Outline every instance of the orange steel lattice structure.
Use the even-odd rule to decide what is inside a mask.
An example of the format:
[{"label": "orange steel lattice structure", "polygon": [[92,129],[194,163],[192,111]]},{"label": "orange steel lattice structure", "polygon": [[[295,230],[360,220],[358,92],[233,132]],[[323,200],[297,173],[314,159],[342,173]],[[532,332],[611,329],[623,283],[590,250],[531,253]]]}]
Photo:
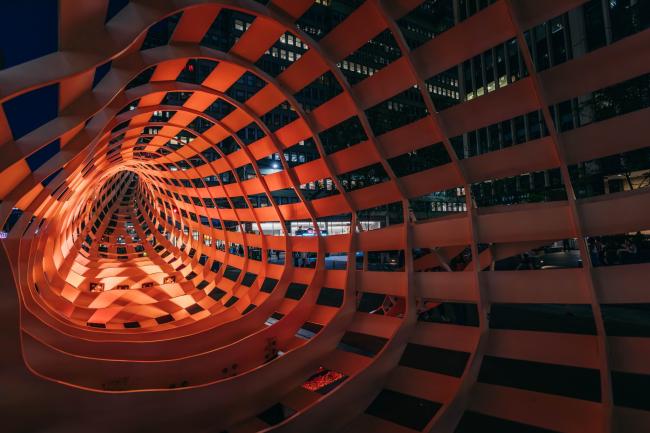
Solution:
[{"label": "orange steel lattice structure", "polygon": [[[3,109],[0,113],[2,143],[0,220],[4,223],[19,209],[22,213],[3,240],[2,337],[2,431],[109,431],[466,432],[473,419],[487,431],[567,432],[649,432],[650,409],[615,402],[612,372],[650,376],[650,347],[647,339],[607,335],[600,305],[647,303],[647,265],[592,267],[587,237],[646,230],[650,208],[646,190],[576,200],[568,166],[647,145],[648,109],[563,132],[554,127],[552,105],[650,72],[650,29],[538,73],[523,32],[583,4],[585,0],[499,0],[412,50],[397,23],[422,0],[366,0],[319,41],[295,24],[314,0],[272,0],[265,5],[251,0],[164,0],[131,2],[104,25],[107,1],[59,0],[60,46],[58,52],[0,71],[0,97],[3,103],[56,84],[58,115],[23,136],[15,137]],[[449,108],[437,109],[425,80],[508,40],[515,40],[528,74],[515,82]],[[477,182],[558,168],[567,191],[565,200],[478,209],[469,192]],[[491,328],[495,305],[586,305],[593,314],[592,332]],[[547,136],[486,154],[459,159],[452,141],[455,136],[538,110],[549,128]],[[581,267],[518,272],[494,270],[495,261],[562,239],[574,239],[583,262]],[[351,85],[336,64],[387,29],[403,55],[362,81]],[[426,115],[387,132],[374,132],[367,110],[414,87],[425,104]],[[569,388],[592,387],[588,395],[488,379],[487,363],[516,377],[518,368],[535,376],[533,365],[559,367]],[[216,17],[226,10],[242,11],[255,19],[229,50],[220,51],[200,44]],[[459,212],[433,219],[418,218],[410,207],[412,198],[457,188],[467,192]],[[450,161],[407,176],[397,175],[388,160],[440,142]],[[257,62],[285,33],[305,41],[306,52],[278,74],[270,75]],[[321,134],[351,118],[357,118],[366,139],[332,154],[325,151]],[[325,73],[330,73],[343,91],[309,111],[294,96]],[[263,174],[258,161],[311,139],[319,157],[297,166],[279,156],[276,171]],[[398,203],[400,221],[371,231],[360,219],[360,211]],[[140,50],[150,27],[182,12],[168,43]],[[343,175],[374,164],[386,173],[385,181],[359,189],[350,188]],[[227,91],[243,77],[252,75],[263,82],[259,91],[246,99]],[[197,59],[211,62],[212,70],[198,83],[177,79]],[[329,179],[338,193],[311,200],[304,185]],[[295,118],[273,130],[264,117],[282,103]],[[55,141],[58,150],[39,167],[31,169],[28,158]],[[342,233],[325,233],[324,218],[342,215],[349,219]],[[371,313],[358,307],[365,294],[382,295],[383,305]],[[449,323],[451,305],[472,308],[466,323]],[[298,198],[283,205],[270,197],[290,188]],[[395,261],[393,268],[371,269],[376,255]],[[249,142],[237,131],[255,127],[262,137]],[[450,260],[463,252],[468,258],[463,269],[452,269]],[[106,76],[94,87],[95,68],[110,62]],[[215,102],[231,107],[223,117],[207,111]],[[443,320],[422,320],[422,313],[442,310]],[[314,236],[296,236],[295,221],[299,221]],[[254,205],[250,196],[265,195],[267,206]],[[235,143],[230,153],[217,145],[225,140]],[[340,257],[341,270],[328,265],[332,257]],[[170,92],[183,100],[169,103]]]}]

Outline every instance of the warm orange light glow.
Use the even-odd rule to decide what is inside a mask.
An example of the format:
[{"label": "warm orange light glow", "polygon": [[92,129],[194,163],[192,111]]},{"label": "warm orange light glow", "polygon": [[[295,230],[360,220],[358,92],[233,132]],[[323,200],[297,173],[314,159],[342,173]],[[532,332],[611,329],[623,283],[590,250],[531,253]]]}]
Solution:
[{"label": "warm orange light glow", "polygon": [[[607,333],[602,305],[646,304],[648,264],[600,267],[592,263],[600,248],[593,238],[648,230],[648,190],[624,191],[587,199],[577,197],[569,170],[593,160],[646,147],[648,107],[564,131],[559,126],[558,104],[650,72],[650,30],[645,30],[540,71],[524,33],[557,16],[566,18],[586,1],[496,0],[426,36],[409,34],[403,20],[420,7],[438,8],[443,2],[412,0],[330,2],[307,0],[132,1],[104,25],[108,3],[59,0],[60,49],[56,52],[0,71],[2,104],[57,82],[59,115],[16,139],[0,108],[0,137],[6,137],[0,161],[0,221],[11,225],[4,240],[2,303],[12,308],[2,319],[5,376],[7,431],[50,431],[89,431],[468,432],[473,419],[548,431],[609,433],[650,431],[650,409],[616,400],[616,374],[650,376],[647,338]],[[566,194],[558,200],[479,207],[474,196],[478,184],[528,175],[532,186],[537,172],[547,184],[553,169]],[[430,80],[478,56],[495,63],[480,89],[462,99]],[[315,7],[341,7],[340,19],[322,34],[315,34],[299,20]],[[388,31],[395,44],[373,68],[349,58]],[[314,107],[303,96],[329,80],[329,99]],[[542,251],[575,261],[564,269],[550,262],[539,265]],[[529,136],[519,141],[503,124],[522,121]],[[510,145],[491,149],[492,132],[512,136]],[[510,48],[519,70],[498,71]],[[55,152],[36,165],[34,156],[59,139]],[[616,259],[638,253],[629,242],[614,252]],[[500,270],[496,264],[514,258],[520,261],[513,270]],[[230,19],[239,33],[217,32]],[[394,98],[405,93],[421,102],[418,106]],[[415,206],[423,195],[430,198],[425,209]],[[444,107],[440,94],[456,100]],[[510,308],[508,324],[498,312]],[[411,38],[426,38],[414,47]]]}]

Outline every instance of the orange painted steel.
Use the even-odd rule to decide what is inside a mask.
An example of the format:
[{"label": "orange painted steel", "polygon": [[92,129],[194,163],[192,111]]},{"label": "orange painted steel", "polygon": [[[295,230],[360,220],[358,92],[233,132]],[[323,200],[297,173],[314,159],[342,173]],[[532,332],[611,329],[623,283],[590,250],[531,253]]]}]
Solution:
[{"label": "orange painted steel", "polygon": [[[611,370],[650,375],[650,351],[645,340],[606,336],[600,304],[647,302],[647,264],[594,269],[584,238],[648,229],[650,206],[647,190],[580,200],[573,193],[568,168],[572,164],[646,146],[648,109],[562,133],[554,128],[549,106],[650,71],[650,29],[537,74],[523,32],[585,3],[579,0],[499,0],[415,49],[410,49],[396,22],[422,2],[417,0],[367,0],[319,42],[295,25],[312,0],[271,0],[267,6],[251,0],[182,0],[132,1],[105,26],[105,7],[60,0],[61,49],[54,54],[0,71],[0,103],[53,83],[59,83],[59,117],[16,140],[2,111],[2,137],[0,222],[6,222],[16,207],[23,212],[3,243],[2,266],[0,388],[3,431],[156,431],[417,432],[370,414],[365,410],[384,389],[439,403],[440,407],[420,431],[452,433],[467,410],[556,432],[650,432],[650,413],[613,404]],[[425,80],[514,37],[530,75],[499,90],[444,110],[437,110]],[[592,401],[479,382],[477,377],[487,356],[598,370],[601,399]],[[491,304],[588,304],[594,313],[595,335],[489,329]],[[562,201],[477,209],[469,192],[473,183],[559,167],[569,199]],[[549,129],[549,136],[479,156],[459,160],[452,145],[452,137],[541,109]],[[583,267],[525,272],[489,271],[492,263],[559,239],[578,238]],[[391,32],[403,56],[357,84],[349,84],[337,64],[385,29]],[[426,106],[427,116],[391,131],[375,135],[365,110],[415,86]],[[463,372],[455,376],[406,367],[399,362],[408,344],[468,353]],[[466,190],[464,213],[418,222],[409,213],[409,199],[454,188]],[[224,9],[245,12],[256,19],[227,53],[199,44],[214,20]],[[309,50],[274,78],[255,63],[285,31],[305,42]],[[394,171],[389,159],[441,142],[451,160],[443,165],[400,178]],[[477,327],[418,321],[419,314],[447,303],[473,304],[479,313]],[[368,139],[328,155],[319,134],[355,116]],[[343,91],[309,112],[294,95],[328,71]],[[403,222],[374,231],[362,228],[358,211],[400,202]],[[339,176],[378,163],[389,180],[363,189],[347,191]],[[179,12],[184,12],[168,44],[140,51],[149,27]],[[368,252],[402,250],[403,268],[394,273],[368,270]],[[176,80],[190,59],[217,61],[216,68],[198,85]],[[289,147],[311,138],[319,158],[293,168],[282,156]],[[303,386],[315,373],[330,369],[345,380],[325,395]],[[243,102],[227,92],[246,73],[256,76],[263,88]],[[370,357],[344,349],[347,336],[360,334],[383,343]],[[338,194],[315,200],[306,198],[300,186],[330,178]],[[296,119],[272,131],[262,118],[281,103],[294,111]],[[25,159],[58,138],[62,149],[32,173]],[[364,293],[385,295],[381,315],[357,311],[358,300]],[[320,220],[349,213],[347,233],[325,235]],[[161,149],[185,130],[193,139],[151,161],[141,155]],[[273,426],[257,415],[278,403],[292,413]],[[323,287],[343,293],[339,307],[318,303]],[[264,133],[262,138],[247,144],[236,133],[252,123]],[[273,174],[262,174],[258,161],[278,153],[280,168]],[[219,99],[234,109],[220,120],[204,112]],[[236,180],[198,188],[192,181],[228,173]],[[291,204],[276,204],[271,193],[291,188],[299,200]],[[346,252],[345,270],[328,269],[325,255]],[[452,269],[450,261],[468,247],[472,259],[463,271]],[[294,236],[289,227],[294,220],[313,230],[314,236]],[[94,69],[111,60],[106,77],[92,89]],[[190,95],[180,106],[165,103],[165,94],[182,92]],[[314,266],[298,266],[293,255],[316,254]],[[148,83],[128,85],[151,66],[156,68]],[[270,205],[255,208],[249,196],[264,193]],[[233,141],[238,149],[227,154],[217,146],[225,138]],[[236,170],[250,165],[255,177],[241,180]],[[263,223],[281,226],[280,234],[264,234]],[[198,116],[211,126],[199,132],[192,124]],[[220,157],[209,161],[201,152],[212,148]],[[308,340],[298,334],[309,327],[318,329]],[[151,119],[160,112],[173,112],[164,122]],[[431,249],[431,254],[414,258],[414,249]],[[200,164],[180,167],[190,157],[200,158]],[[297,299],[287,295],[298,286],[305,290]],[[357,269],[357,252],[364,252],[363,269]],[[273,259],[273,251],[284,251],[284,263]],[[233,267],[240,271],[233,279],[225,276]],[[225,222],[231,222],[240,229],[227,231]],[[439,266],[448,272],[421,272]],[[228,206],[206,206],[219,200]]]}]

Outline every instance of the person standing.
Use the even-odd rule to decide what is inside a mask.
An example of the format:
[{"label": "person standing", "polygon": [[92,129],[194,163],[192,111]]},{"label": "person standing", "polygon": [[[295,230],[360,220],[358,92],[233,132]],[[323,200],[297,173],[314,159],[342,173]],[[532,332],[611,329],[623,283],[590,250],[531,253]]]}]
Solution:
[{"label": "person standing", "polygon": [[527,251],[522,254],[521,255],[521,260],[519,264],[515,270],[519,270],[523,268],[525,269],[534,270],[534,268],[530,252]]}]

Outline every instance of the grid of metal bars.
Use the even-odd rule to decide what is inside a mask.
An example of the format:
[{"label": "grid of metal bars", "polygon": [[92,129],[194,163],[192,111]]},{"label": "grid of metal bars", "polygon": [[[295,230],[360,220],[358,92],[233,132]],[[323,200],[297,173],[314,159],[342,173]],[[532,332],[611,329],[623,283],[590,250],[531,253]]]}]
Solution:
[{"label": "grid of metal bars", "polygon": [[[49,381],[19,378],[49,396],[66,395],[51,404],[72,415],[74,406],[114,405],[120,412],[109,421],[138,426],[164,426],[158,407],[170,411],[179,427],[190,417],[202,418],[191,427],[233,431],[470,431],[471,422],[522,431],[603,432],[643,432],[650,426],[648,407],[616,397],[614,374],[648,377],[647,339],[607,336],[601,304],[647,304],[643,264],[601,268],[592,266],[587,238],[647,229],[647,191],[614,194],[593,199],[576,199],[569,172],[569,165],[645,146],[647,109],[565,132],[557,130],[549,106],[650,72],[649,29],[538,73],[523,32],[583,4],[585,0],[499,0],[412,50],[396,22],[423,2],[419,0],[365,0],[319,41],[295,25],[314,2],[309,0],[182,1],[130,2],[104,27],[105,6],[60,1],[60,51],[0,72],[0,100],[4,103],[54,84],[58,85],[58,116],[15,140],[3,110],[0,116],[3,146],[0,220],[7,221],[17,208],[23,213],[3,241],[20,300],[22,356],[30,371]],[[425,80],[514,37],[528,74],[514,83],[450,108],[437,109]],[[559,168],[567,200],[483,209],[474,204],[471,187],[476,182]],[[501,304],[589,306],[593,333],[494,329],[489,318]],[[540,110],[549,136],[482,155],[459,159],[452,142],[454,136]],[[491,271],[494,261],[561,239],[576,239],[582,262],[580,268],[523,272]],[[387,29],[403,55],[352,86],[337,64]],[[375,134],[367,111],[413,87],[426,106],[426,116],[382,134]],[[113,213],[132,221],[146,253],[123,261],[101,256],[98,246]],[[508,365],[503,359],[556,372],[592,391],[579,394],[503,378],[493,371]],[[417,221],[409,207],[412,198],[454,188],[465,190],[464,211],[436,219]],[[219,14],[232,9],[255,18],[226,53],[200,44]],[[397,176],[389,159],[441,142],[450,162],[407,176]],[[302,40],[309,49],[274,78],[255,64],[286,33]],[[306,112],[294,95],[325,73],[331,73],[343,92]],[[335,153],[326,152],[321,133],[355,117],[367,139]],[[359,211],[400,202],[403,223],[368,231],[359,220]],[[444,323],[423,320],[421,312],[447,304],[475,306],[476,323]],[[345,187],[340,176],[373,165],[380,166],[388,179],[358,190]],[[325,368],[346,379],[323,396],[300,385]],[[293,167],[282,157],[286,149],[311,138],[319,158]],[[198,83],[176,81],[194,58],[213,61],[217,65]],[[175,25],[169,42],[141,51],[150,27],[171,20]],[[374,271],[369,263],[374,252],[402,251],[396,272]],[[261,79],[261,89],[243,101],[228,90],[247,73]],[[262,118],[280,104],[289,105],[296,118],[272,131]],[[311,201],[300,186],[328,178],[339,193]],[[319,220],[349,213],[349,233],[324,236]],[[358,304],[371,294],[385,295],[383,314],[369,314]],[[57,139],[61,149],[36,168],[29,159]],[[279,153],[279,171],[264,176],[257,161]],[[109,397],[120,392],[140,406],[135,417]],[[219,99],[234,109],[219,120],[205,112]],[[345,270],[328,269],[326,255],[347,252]],[[297,202],[283,205],[272,199],[274,191],[293,189]],[[187,130],[194,139],[164,153],[156,152]],[[291,236],[290,221],[302,221],[316,236]],[[463,271],[453,271],[450,260],[465,250],[470,259]],[[237,133],[253,124],[261,132],[249,143]],[[340,303],[322,302],[323,288],[341,293]],[[110,69],[98,83],[93,83],[96,68],[111,60]],[[235,152],[224,152],[217,144],[230,137],[237,144]],[[279,223],[283,234],[263,234],[264,223]],[[265,194],[270,206],[255,207],[250,196]],[[214,186],[198,186],[193,180],[219,176]],[[242,180],[235,172],[250,165],[255,176]],[[180,105],[169,104],[168,95],[183,92]],[[284,263],[273,262],[273,251],[284,251]],[[173,112],[165,121],[151,120],[162,112]],[[215,149],[217,160],[205,158],[205,149]],[[448,272],[422,272],[438,265]],[[92,291],[95,283],[114,290]],[[181,166],[193,156],[197,166]],[[453,373],[438,364],[453,363]],[[217,410],[218,421],[204,416]],[[356,251],[364,253],[359,270]],[[206,200],[227,205],[207,207]],[[190,397],[179,403],[176,392]],[[197,116],[208,126],[198,129]]]}]

